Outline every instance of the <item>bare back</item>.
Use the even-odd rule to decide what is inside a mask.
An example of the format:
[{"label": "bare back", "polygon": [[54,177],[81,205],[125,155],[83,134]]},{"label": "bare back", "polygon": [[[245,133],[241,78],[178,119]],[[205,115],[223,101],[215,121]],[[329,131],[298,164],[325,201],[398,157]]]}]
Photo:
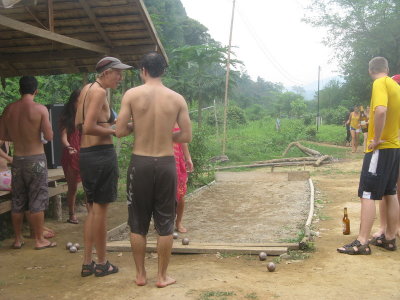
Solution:
[{"label": "bare back", "polygon": [[127,92],[128,101],[130,106],[132,117],[133,115],[135,141],[133,149],[133,153],[139,155],[152,156],[156,157],[173,155],[173,128],[183,107],[187,106],[182,96],[160,84],[145,84]]},{"label": "bare back", "polygon": [[79,96],[75,121],[75,125],[82,130],[81,147],[88,147],[107,144],[112,144],[112,138],[111,134],[104,133],[102,129],[109,129],[112,125],[106,122],[109,119],[111,111],[106,96],[106,91],[96,83],[86,85],[82,90]]},{"label": "bare back", "polygon": [[41,139],[41,133],[43,133],[45,139],[52,140],[53,136],[48,111],[46,107],[33,101],[33,97],[28,96],[9,105],[6,109],[2,121],[9,138],[14,144],[14,154],[17,156],[24,156],[35,155],[44,153],[44,148]]}]

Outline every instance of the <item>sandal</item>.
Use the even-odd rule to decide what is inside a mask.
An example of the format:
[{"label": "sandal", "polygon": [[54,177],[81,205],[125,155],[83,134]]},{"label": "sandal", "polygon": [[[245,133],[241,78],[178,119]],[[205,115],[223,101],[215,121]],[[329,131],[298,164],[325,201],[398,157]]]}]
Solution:
[{"label": "sandal", "polygon": [[369,243],[376,246],[380,246],[377,244],[381,244],[383,239],[386,237],[384,236],[386,235],[382,234],[381,235],[377,237],[373,237],[373,238],[369,240]]},{"label": "sandal", "polygon": [[[118,272],[118,267],[112,264],[108,261],[104,264],[96,264],[95,268],[95,272],[94,272],[96,277],[101,277],[116,273]],[[112,267],[111,271],[110,268],[110,267]]]},{"label": "sandal", "polygon": [[86,277],[91,275],[94,274],[96,265],[94,261],[92,261],[91,264],[83,264],[82,267],[81,273],[81,277]]},{"label": "sandal", "polygon": [[[368,243],[362,245],[361,242],[356,239],[352,243],[344,245],[342,248],[345,248],[343,249],[338,248],[337,250],[340,254],[341,253],[352,255],[369,255],[371,254],[371,250]],[[356,249],[353,248],[356,247]]]},{"label": "sandal", "polygon": [[[387,240],[384,234],[381,235],[381,236],[377,238],[373,238],[371,241],[372,244],[379,247],[383,248],[390,251],[394,251],[397,250],[396,242],[396,238],[395,238],[391,240]],[[373,244],[372,242],[373,240]]]}]

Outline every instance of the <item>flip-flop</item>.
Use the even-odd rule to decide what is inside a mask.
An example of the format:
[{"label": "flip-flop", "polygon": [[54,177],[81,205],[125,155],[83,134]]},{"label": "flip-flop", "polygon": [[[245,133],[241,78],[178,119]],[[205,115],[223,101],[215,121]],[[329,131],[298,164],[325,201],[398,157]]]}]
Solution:
[{"label": "flip-flop", "polygon": [[25,243],[26,242],[21,242],[19,246],[17,246],[14,244],[11,245],[11,249],[21,249]]},{"label": "flip-flop", "polygon": [[79,224],[79,222],[76,218],[75,220],[71,219],[67,219],[67,222],[73,224]]},{"label": "flip-flop", "polygon": [[54,242],[51,242],[51,243],[45,246],[40,247],[36,247],[33,249],[38,250],[43,250],[43,249],[56,247],[58,245]]}]

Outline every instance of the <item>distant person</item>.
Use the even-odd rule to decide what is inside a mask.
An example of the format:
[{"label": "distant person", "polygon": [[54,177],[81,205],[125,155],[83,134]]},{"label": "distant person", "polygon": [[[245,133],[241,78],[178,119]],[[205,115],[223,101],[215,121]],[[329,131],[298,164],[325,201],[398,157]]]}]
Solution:
[{"label": "distant person", "polygon": [[278,118],[277,116],[275,125],[276,127],[276,131],[278,131],[279,133],[281,126],[281,122],[279,116]]},{"label": "distant person", "polygon": [[12,167],[12,215],[13,227],[15,234],[15,240],[12,247],[17,249],[21,248],[24,243],[22,239],[22,225],[25,210],[29,209],[30,213],[30,223],[33,229],[35,237],[35,249],[38,250],[55,247],[56,243],[50,241],[43,237],[44,215],[44,210],[47,209],[49,201],[48,190],[48,185],[47,162],[41,137],[48,141],[53,139],[53,133],[49,119],[49,114],[47,108],[40,104],[33,102],[37,93],[38,82],[33,76],[22,76],[19,81],[21,98],[17,101],[7,106],[4,111],[1,119],[0,134],[0,140],[12,141],[14,145],[14,153]]},{"label": "distant person", "polygon": [[9,142],[1,141],[0,139],[0,190],[3,191],[11,191],[11,171],[8,166],[8,165],[12,163],[12,158],[9,154]]},{"label": "distant person", "polygon": [[[387,210],[386,203],[385,199],[379,203],[380,219],[380,227],[378,231],[373,234],[372,242],[373,244],[381,242],[385,232],[387,226],[386,211]],[[397,181],[397,198],[400,206],[400,174]],[[391,78],[399,84],[400,84],[400,74],[398,74],[393,76]],[[400,237],[400,211],[399,213],[399,218],[398,223],[397,236]],[[399,132],[399,140],[400,138],[400,130]]]},{"label": "distant person", "polygon": [[352,153],[358,152],[357,151],[359,140],[359,133],[361,132],[360,125],[360,110],[358,106],[354,106],[354,108],[353,112],[351,112],[349,117],[348,122],[350,125],[350,131],[352,139]]},{"label": "distant person", "polygon": [[[82,90],[79,97],[75,121],[76,126],[81,130],[81,139],[79,159],[79,168],[83,186],[87,200],[88,215],[84,225],[84,255],[81,276],[85,277],[94,274],[98,277],[109,275],[118,272],[118,267],[110,263],[106,258],[106,228],[107,212],[109,204],[117,199],[118,165],[112,137],[116,133],[112,126],[115,122],[115,117],[107,100],[106,89],[111,88],[116,89],[122,78],[122,71],[132,67],[122,63],[119,59],[112,57],[105,57],[98,62],[96,66],[97,77],[94,82],[86,85]],[[97,264],[92,259],[92,250],[94,244],[98,259]]]},{"label": "distant person", "polygon": [[[398,229],[399,213],[399,204],[396,192],[396,183],[398,179],[400,158],[400,142],[398,137],[400,126],[400,86],[393,80],[387,76],[389,71],[387,59],[380,57],[375,57],[369,63],[369,72],[373,81],[372,93],[370,107],[371,111],[368,132],[368,150],[364,157],[359,186],[358,194],[361,199],[361,218],[359,235],[354,241],[337,249],[338,252],[348,254],[360,254],[367,255],[371,254],[370,243],[388,250],[393,251],[397,249],[396,242],[396,233]],[[375,200],[382,200],[382,197],[386,203],[386,209],[380,213],[386,217],[386,226],[383,234],[379,239],[368,240],[373,225],[376,212],[375,205]]]},{"label": "distant person", "polygon": [[351,138],[350,125],[350,115],[354,110],[352,107],[348,113],[347,111],[346,117],[344,123],[346,130],[346,146],[351,146],[352,136]]},{"label": "distant person", "polygon": [[72,224],[78,224],[79,222],[76,216],[76,197],[78,184],[81,182],[79,166],[79,157],[81,133],[75,126],[75,120],[76,110],[80,91],[79,89],[72,92],[67,103],[66,103],[60,116],[59,125],[61,133],[61,141],[63,148],[61,163],[68,186],[67,196],[67,200],[69,211],[69,217],[66,221]]},{"label": "distant person", "polygon": [[[193,171],[193,164],[187,143],[173,143],[174,151],[174,155],[176,163],[177,177],[177,198],[176,221],[176,230],[181,233],[186,233],[187,229],[183,226],[182,222],[185,204],[185,196],[187,191],[187,187],[188,173]],[[180,130],[179,127],[175,126],[174,131],[175,132]]]},{"label": "distant person", "polygon": [[[173,284],[176,280],[166,275],[173,242],[172,235],[174,228],[176,208],[176,187],[177,177],[173,147],[173,143],[187,143],[191,141],[192,133],[187,104],[182,96],[164,86],[161,79],[166,67],[166,63],[163,57],[155,51],[144,55],[140,63],[140,75],[144,84],[127,91],[122,99],[121,108],[117,122],[116,133],[118,137],[129,135],[132,130],[129,122],[132,118],[134,124],[133,129],[135,140],[132,151],[131,161],[128,170],[127,182],[128,222],[131,232],[131,243],[136,269],[136,285],[143,286],[148,282],[144,263],[146,247],[146,239],[152,215],[158,236],[157,250],[158,254],[158,272],[156,286],[160,288]],[[175,123],[179,126],[180,130],[173,132]]]}]

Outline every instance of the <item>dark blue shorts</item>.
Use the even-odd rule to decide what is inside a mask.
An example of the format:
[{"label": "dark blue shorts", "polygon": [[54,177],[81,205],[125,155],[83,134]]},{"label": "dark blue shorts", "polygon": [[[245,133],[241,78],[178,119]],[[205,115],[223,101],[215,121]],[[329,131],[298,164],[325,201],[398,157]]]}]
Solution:
[{"label": "dark blue shorts", "polygon": [[386,195],[396,195],[396,185],[399,173],[400,153],[400,149],[396,148],[391,148],[389,149],[381,149],[365,154],[361,173],[358,194],[360,198],[375,200],[382,200],[382,197]]},{"label": "dark blue shorts", "polygon": [[127,190],[128,212],[128,223],[132,233],[143,235],[147,235],[151,219],[153,217],[156,230],[160,236],[172,235],[174,227],[176,208],[176,188],[177,180],[175,160],[174,156],[156,157],[133,155],[127,172]]},{"label": "dark blue shorts", "polygon": [[112,202],[117,199],[117,189],[119,173],[116,153],[112,144],[100,145],[80,149],[79,160],[80,173],[84,190],[87,198],[87,203],[94,203],[103,204]]}]

